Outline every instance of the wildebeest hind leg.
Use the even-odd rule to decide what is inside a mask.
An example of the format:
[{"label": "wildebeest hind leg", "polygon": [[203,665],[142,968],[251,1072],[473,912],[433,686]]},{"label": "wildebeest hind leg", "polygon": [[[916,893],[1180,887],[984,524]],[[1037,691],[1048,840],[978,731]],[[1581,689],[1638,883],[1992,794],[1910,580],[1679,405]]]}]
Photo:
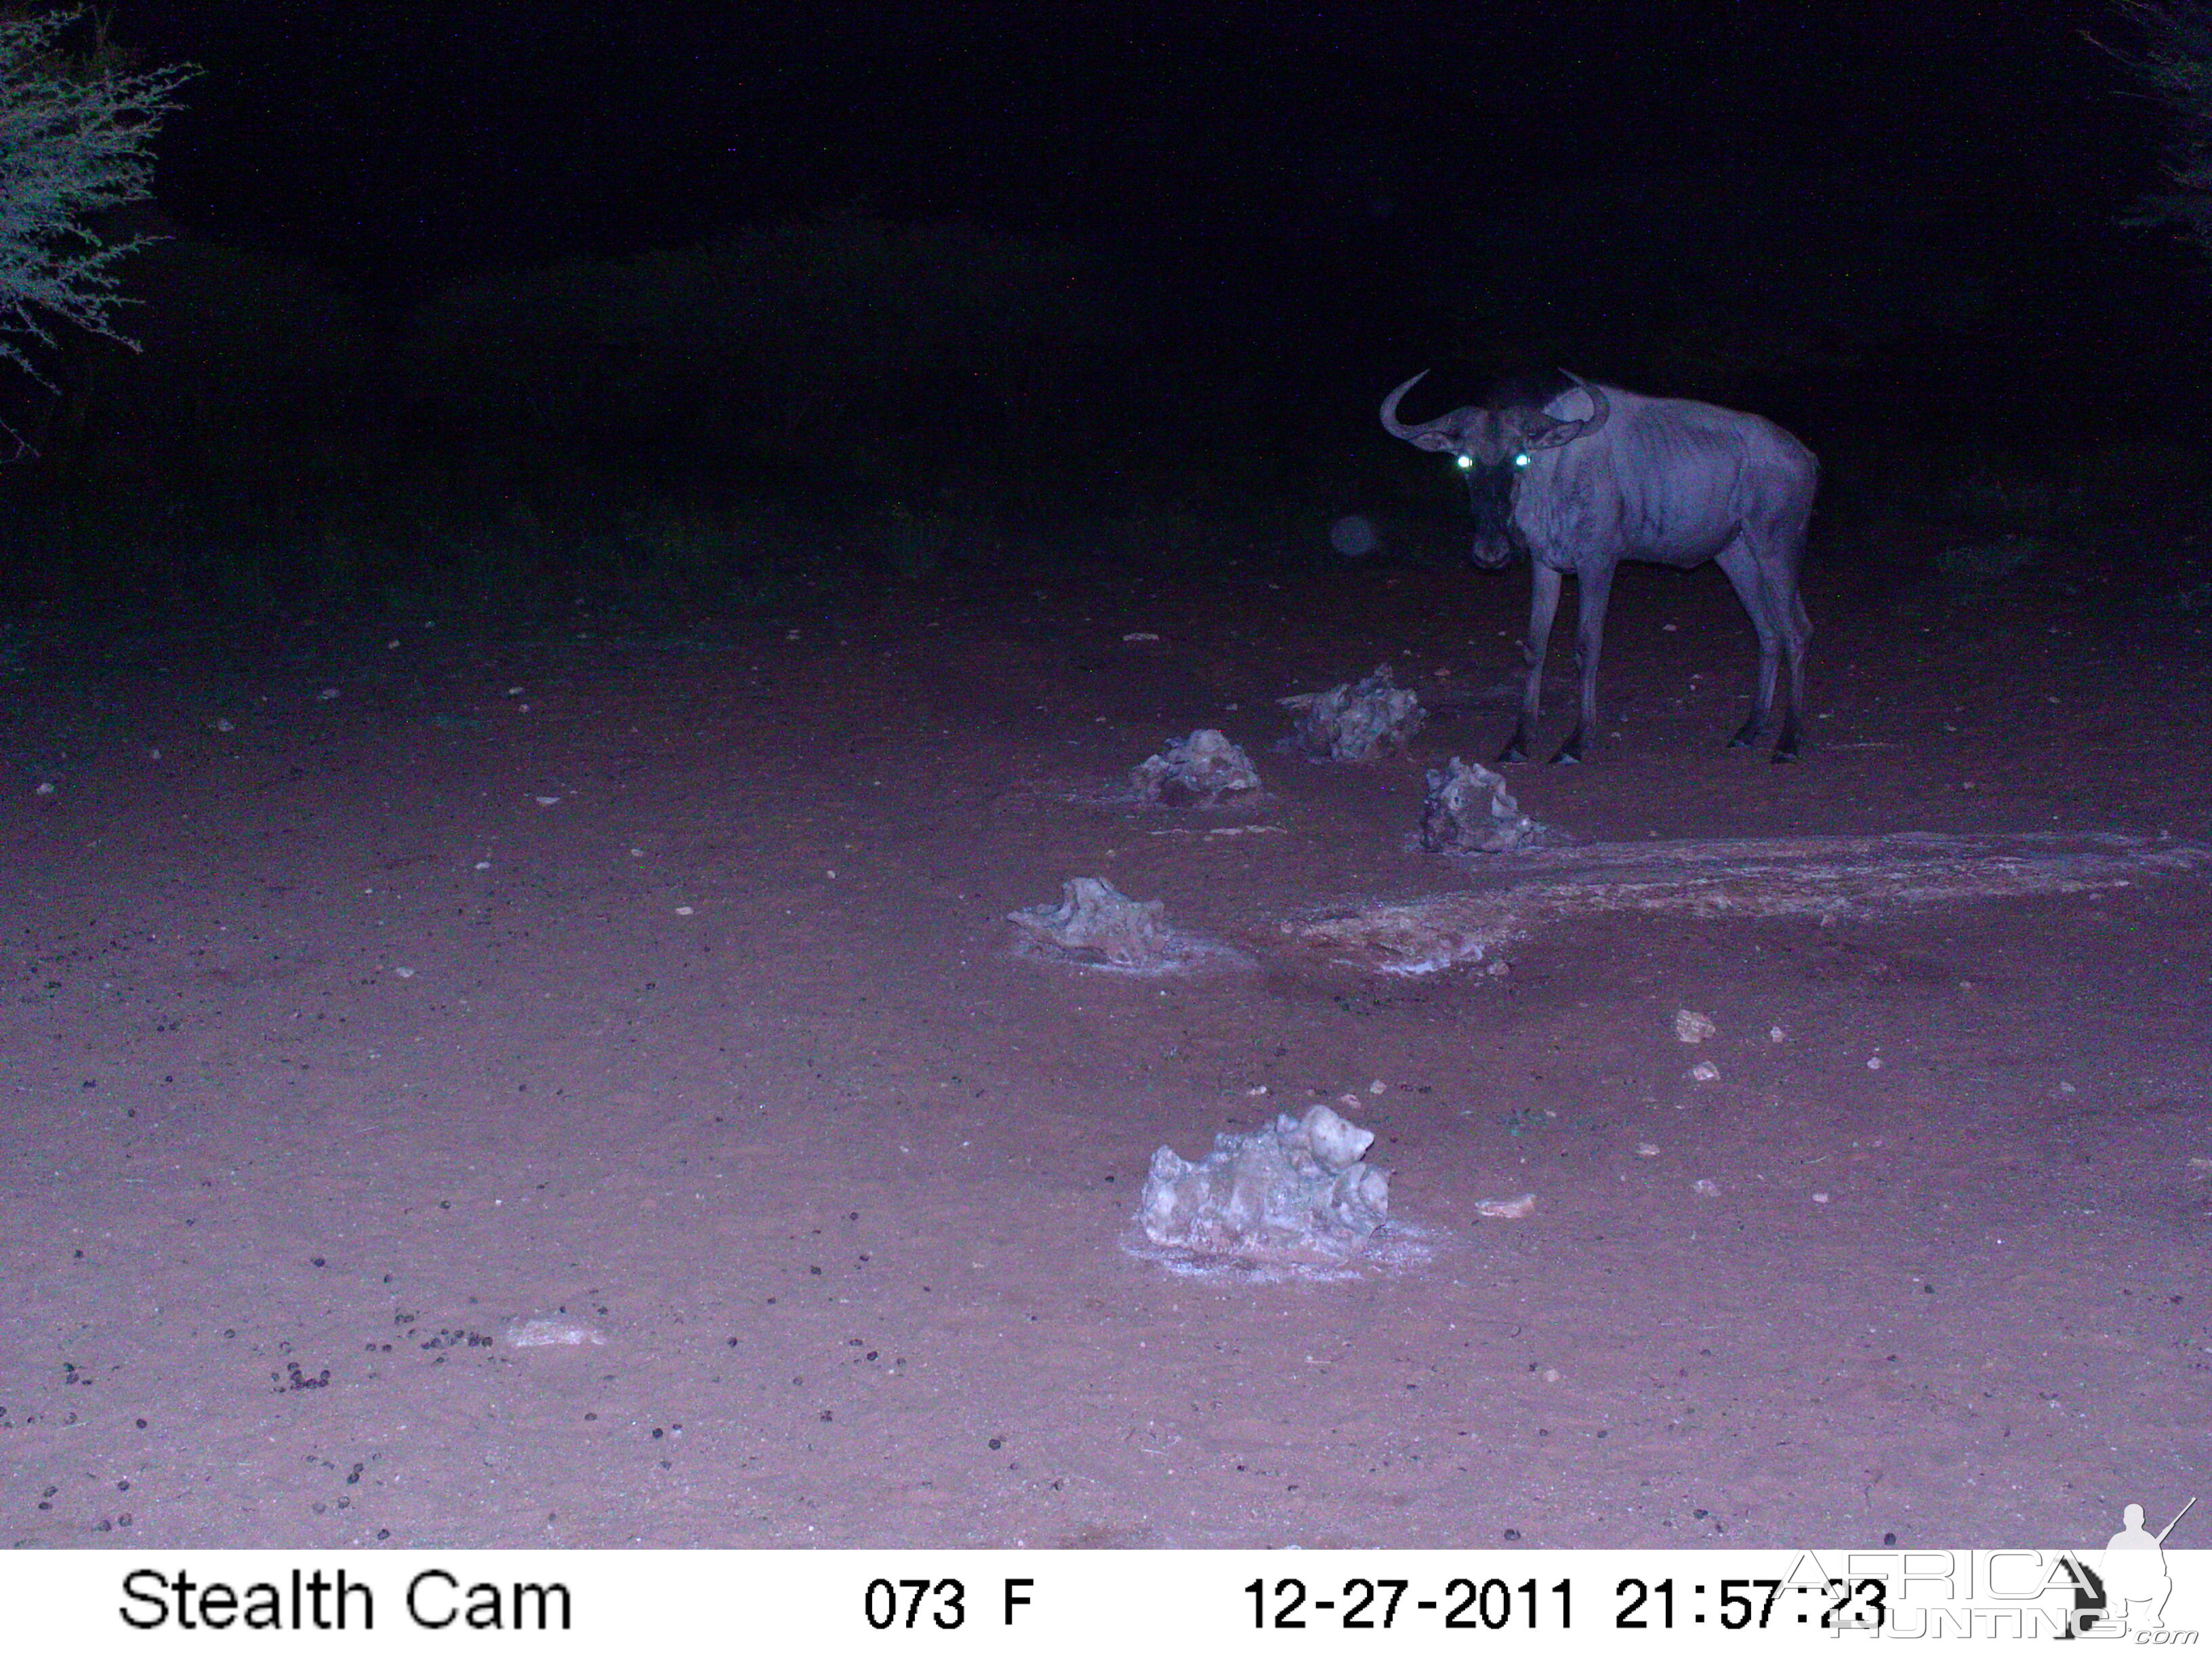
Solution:
[{"label": "wildebeest hind leg", "polygon": [[[1759,654],[1753,701],[1748,718],[1729,740],[1729,748],[1749,747],[1757,744],[1771,714],[1784,643],[1784,631],[1775,609],[1775,599],[1762,580],[1759,562],[1741,533],[1715,559],[1731,583],[1749,617],[1758,637]],[[1787,723],[1794,728],[1794,703]]]},{"label": "wildebeest hind leg", "polygon": [[1793,589],[1789,598],[1785,652],[1790,702],[1771,758],[1778,763],[1797,759],[1800,720],[1804,703],[1804,660],[1813,628],[1801,600]]}]

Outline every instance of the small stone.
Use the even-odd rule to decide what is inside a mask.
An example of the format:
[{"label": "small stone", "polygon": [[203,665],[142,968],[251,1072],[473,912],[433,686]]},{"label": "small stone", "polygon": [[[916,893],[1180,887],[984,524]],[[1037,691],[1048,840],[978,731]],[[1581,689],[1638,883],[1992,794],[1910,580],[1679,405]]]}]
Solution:
[{"label": "small stone", "polygon": [[502,1332],[503,1340],[509,1346],[522,1347],[569,1346],[604,1346],[607,1338],[596,1328],[562,1316],[542,1316],[513,1322]]},{"label": "small stone", "polygon": [[1683,1009],[1677,1012],[1674,1018],[1674,1032],[1679,1042],[1693,1045],[1718,1036],[1717,1026],[1711,1018],[1702,1013]]}]

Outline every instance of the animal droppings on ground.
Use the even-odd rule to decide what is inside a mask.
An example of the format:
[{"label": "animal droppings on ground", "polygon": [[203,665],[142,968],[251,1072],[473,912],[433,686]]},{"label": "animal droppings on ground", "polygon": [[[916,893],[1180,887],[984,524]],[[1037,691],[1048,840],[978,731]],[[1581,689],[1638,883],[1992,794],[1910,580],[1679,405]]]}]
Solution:
[{"label": "animal droppings on ground", "polygon": [[1322,692],[1297,694],[1276,700],[1295,714],[1292,732],[1285,746],[1315,757],[1345,762],[1372,760],[1385,744],[1401,750],[1426,719],[1416,693],[1395,687],[1392,668],[1386,662],[1357,684],[1340,684]]},{"label": "animal droppings on ground", "polygon": [[1551,834],[1545,826],[1522,812],[1501,775],[1454,757],[1445,770],[1428,772],[1419,837],[1421,846],[1430,852],[1495,854],[1539,844]]},{"label": "animal droppings on ground", "polygon": [[1185,738],[1170,740],[1160,752],[1143,760],[1130,774],[1130,784],[1140,799],[1170,805],[1218,805],[1228,796],[1249,796],[1261,789],[1260,775],[1245,752],[1216,728],[1200,728]]}]

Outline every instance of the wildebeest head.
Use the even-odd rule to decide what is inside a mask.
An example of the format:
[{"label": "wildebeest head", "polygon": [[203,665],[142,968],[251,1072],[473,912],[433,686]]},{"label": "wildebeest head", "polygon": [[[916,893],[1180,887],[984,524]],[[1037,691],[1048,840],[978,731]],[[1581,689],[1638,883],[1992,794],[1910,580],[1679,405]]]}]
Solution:
[{"label": "wildebeest head", "polygon": [[[1518,377],[1497,383],[1479,405],[1463,406],[1428,422],[1407,425],[1396,418],[1400,400],[1428,371],[1423,371],[1393,391],[1382,404],[1381,419],[1387,431],[1424,449],[1453,455],[1468,478],[1475,529],[1472,556],[1476,563],[1490,569],[1503,566],[1520,547],[1513,521],[1514,498],[1522,473],[1533,464],[1534,454],[1595,431],[1607,418],[1610,405],[1603,392],[1565,372],[1538,377]],[[1547,413],[1547,406],[1575,386],[1587,392],[1593,411],[1584,419],[1563,419]]]}]

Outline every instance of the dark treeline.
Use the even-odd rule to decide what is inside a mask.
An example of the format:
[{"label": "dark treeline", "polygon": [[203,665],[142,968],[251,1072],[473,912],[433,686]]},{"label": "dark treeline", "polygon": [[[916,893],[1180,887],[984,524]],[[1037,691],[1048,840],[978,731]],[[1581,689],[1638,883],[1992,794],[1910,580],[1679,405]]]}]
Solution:
[{"label": "dark treeline", "polygon": [[140,256],[128,275],[137,351],[72,340],[45,388],[15,386],[6,418],[36,449],[0,480],[0,554],[9,589],[41,593],[131,583],[247,598],[477,585],[641,585],[753,605],[838,564],[902,580],[984,556],[1006,538],[1063,536],[1060,557],[1121,550],[1201,559],[1230,544],[1294,559],[1324,558],[1334,515],[1369,514],[1401,556],[1449,550],[1462,505],[1452,478],[1379,432],[1373,407],[1395,379],[1434,363],[1436,409],[1495,369],[1557,364],[1645,389],[1747,405],[1784,419],[1830,459],[1827,517],[1962,518],[1990,532],[2061,534],[2068,514],[2202,489],[2204,372],[2185,257],[2158,239],[2096,222],[2023,248],[2007,202],[1918,191],[1905,210],[1892,179],[1744,167],[1598,179],[1463,217],[1449,230],[1396,223],[1387,204],[1319,189],[1314,216],[1250,234],[1236,261],[1186,256],[1176,241],[836,216],[732,233],[685,247],[467,277],[409,301],[347,293],[286,259],[178,234]]}]

